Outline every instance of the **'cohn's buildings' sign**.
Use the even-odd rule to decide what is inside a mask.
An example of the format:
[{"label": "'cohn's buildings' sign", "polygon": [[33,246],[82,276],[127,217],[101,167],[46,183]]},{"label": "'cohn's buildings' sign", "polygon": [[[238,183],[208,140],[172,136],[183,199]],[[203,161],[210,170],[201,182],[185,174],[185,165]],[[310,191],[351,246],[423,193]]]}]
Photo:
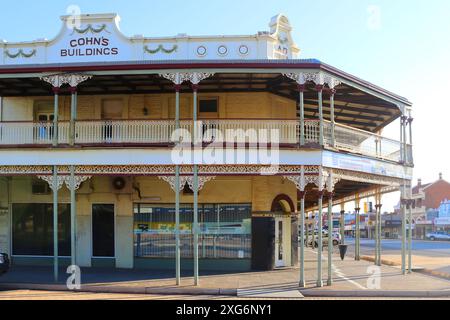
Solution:
[{"label": "'cohn's buildings' sign", "polygon": [[119,48],[115,47],[111,47],[111,42],[109,38],[103,37],[80,37],[82,38],[74,39],[70,40],[67,49],[61,49],[60,54],[61,57],[69,57],[76,56],[80,57],[85,56],[102,56],[119,55]]},{"label": "'cohn's buildings' sign", "polygon": [[290,23],[284,15],[278,15],[271,19],[270,31],[246,36],[217,36],[193,37],[182,34],[177,36],[164,38],[148,38],[141,36],[127,37],[119,29],[120,18],[115,14],[99,14],[95,15],[79,15],[77,26],[71,26],[70,21],[74,17],[62,16],[63,27],[57,36],[51,40],[37,40],[33,42],[10,43],[0,41],[0,65],[70,63],[121,61],[172,60],[217,60],[286,59],[297,58],[299,50],[292,40]]}]

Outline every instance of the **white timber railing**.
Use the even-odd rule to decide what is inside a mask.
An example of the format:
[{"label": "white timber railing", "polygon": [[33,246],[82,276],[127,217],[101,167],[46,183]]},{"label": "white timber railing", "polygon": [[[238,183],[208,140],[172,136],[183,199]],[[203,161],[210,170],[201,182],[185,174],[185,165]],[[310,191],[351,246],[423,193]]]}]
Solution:
[{"label": "white timber railing", "polygon": [[[208,119],[197,122],[198,135],[203,143],[219,142],[228,143],[272,143],[295,145],[299,145],[300,128],[298,120],[288,119]],[[171,144],[175,127],[175,120],[93,120],[91,121],[75,121],[75,144],[95,144],[99,145],[116,144]],[[340,150],[348,152],[397,162],[401,160],[400,153],[400,142],[369,132],[336,123],[334,127],[334,144],[332,140],[332,124],[324,119],[324,147],[328,149]],[[0,146],[41,145],[52,145],[54,134],[53,122],[0,122]],[[304,120],[305,145],[318,145],[320,138],[320,122],[316,120]],[[70,135],[70,122],[63,121],[58,123],[58,144],[68,144]],[[191,120],[181,120],[180,127],[191,136],[194,123]],[[412,163],[412,145],[406,145],[406,163]]]}]

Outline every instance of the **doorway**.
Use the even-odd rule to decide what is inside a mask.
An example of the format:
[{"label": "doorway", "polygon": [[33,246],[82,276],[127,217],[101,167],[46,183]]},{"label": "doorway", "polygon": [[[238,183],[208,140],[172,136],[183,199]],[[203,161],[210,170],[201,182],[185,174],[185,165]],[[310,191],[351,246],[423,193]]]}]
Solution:
[{"label": "doorway", "polygon": [[283,218],[279,217],[276,217],[275,220],[275,267],[277,268],[286,266],[284,255],[284,245],[285,247],[283,234],[284,228],[284,223]]},{"label": "doorway", "polygon": [[274,232],[275,235],[274,240],[275,249],[274,247],[274,268],[280,268],[292,265],[292,262],[296,260],[296,255],[295,253],[297,249],[298,235],[296,224],[292,224],[291,214],[296,212],[293,202],[290,197],[284,194],[280,194],[272,201],[271,211],[274,215],[274,223],[275,221]]},{"label": "doorway", "polygon": [[114,204],[94,204],[92,207],[92,241],[93,257],[110,258],[115,257],[115,223]]}]

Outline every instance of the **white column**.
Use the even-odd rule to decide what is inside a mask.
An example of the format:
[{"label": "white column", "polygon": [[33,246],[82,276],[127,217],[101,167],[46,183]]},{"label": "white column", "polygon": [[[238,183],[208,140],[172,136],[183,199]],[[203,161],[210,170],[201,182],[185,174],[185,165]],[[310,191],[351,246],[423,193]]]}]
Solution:
[{"label": "white column", "polygon": [[405,197],[405,189],[406,189],[404,184],[402,184],[401,187],[401,199],[400,203],[401,205],[402,225],[402,229],[401,250],[401,266],[402,274],[406,274],[406,209],[407,201]]},{"label": "white column", "polygon": [[71,165],[70,168],[70,204],[71,226],[71,263],[72,265],[76,265],[76,193],[75,170],[75,166]]},{"label": "white column", "polygon": [[[193,169],[194,205],[194,210],[193,214],[194,222],[193,220],[194,250],[194,285],[197,286],[199,285],[199,263],[198,240],[199,235],[198,216],[198,166],[194,161]],[[197,124],[197,98],[198,84],[192,84],[193,92],[193,132],[194,150],[196,149],[196,145],[199,138],[197,135],[198,131]],[[195,156],[193,160],[195,161]]]},{"label": "white column", "polygon": [[355,200],[355,206],[354,211],[355,209],[356,224],[355,229],[356,227],[355,247],[355,260],[358,261],[360,260],[360,202],[359,195],[356,195]]},{"label": "white column", "polygon": [[[175,252],[176,268],[176,284],[181,286],[181,265],[180,242],[180,187],[179,189],[180,181],[180,166],[176,164],[175,169],[175,205],[175,236],[176,248]],[[180,84],[176,84],[175,87],[176,95],[175,118],[175,128],[177,131],[180,127]]]},{"label": "white column", "polygon": [[53,192],[53,245],[54,253],[53,251],[54,269],[54,281],[58,283],[59,264],[58,237],[58,188],[59,190],[58,183],[58,170],[57,166],[53,166],[53,180],[52,178],[53,186],[52,188]]},{"label": "white column", "polygon": [[[323,245],[322,240],[322,233],[323,225],[322,221],[323,207],[323,196],[324,192],[323,190],[319,190],[318,195],[318,239],[317,266],[317,280],[316,284],[318,288],[323,286],[322,273],[322,249]],[[314,234],[313,236],[313,244],[314,242]]]},{"label": "white column", "polygon": [[303,146],[305,143],[305,125],[304,106],[304,96],[305,86],[304,84],[300,84],[298,85],[299,97],[299,104],[300,112],[299,116],[300,134],[300,146]]},{"label": "white column", "polygon": [[53,130],[53,145],[55,148],[58,144],[58,127],[59,107],[59,92],[60,88],[58,87],[53,87],[54,99],[54,111]]},{"label": "white column", "polygon": [[71,108],[70,127],[70,141],[69,141],[71,146],[74,146],[76,137],[75,134],[75,123],[77,115],[77,87],[72,87],[70,88],[71,94]]},{"label": "white column", "polygon": [[324,128],[323,109],[323,85],[316,85],[316,89],[318,93],[318,97],[319,125],[319,142],[320,146],[324,146]]},{"label": "white column", "polygon": [[330,286],[332,285],[332,263],[333,243],[333,239],[332,235],[333,231],[333,217],[332,213],[333,203],[332,205],[333,197],[333,192],[329,189],[327,193],[328,197],[328,250],[328,274],[327,285]]},{"label": "white column", "polygon": [[[304,191],[300,191],[299,194],[301,203],[300,214],[300,276],[299,287],[303,288],[306,286],[305,283],[305,270],[304,266],[305,262],[305,199],[306,192]],[[307,244],[309,242],[306,242],[306,246]],[[308,241],[307,237],[306,241]]]},{"label": "white column", "polygon": [[335,146],[335,113],[334,102],[334,98],[336,91],[335,89],[330,89],[330,112],[331,130],[331,142],[333,149]]}]

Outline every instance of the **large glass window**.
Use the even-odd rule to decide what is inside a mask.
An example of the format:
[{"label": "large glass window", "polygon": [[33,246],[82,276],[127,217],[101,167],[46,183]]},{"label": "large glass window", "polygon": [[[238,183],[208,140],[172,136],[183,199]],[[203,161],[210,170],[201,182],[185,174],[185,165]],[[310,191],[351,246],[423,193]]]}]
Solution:
[{"label": "large glass window", "polygon": [[[251,204],[229,204],[225,205],[213,204],[199,204],[199,226],[201,232],[199,236],[199,254],[201,258],[251,258]],[[173,205],[134,204],[134,245],[136,257],[146,257],[173,258],[175,254],[175,209]],[[193,212],[192,204],[180,205],[180,238],[181,258],[193,258],[193,239],[192,234]]]},{"label": "large glass window", "polygon": [[[13,204],[12,209],[12,242],[14,255],[25,255],[48,256],[53,255],[53,204]],[[58,244],[59,256],[70,256],[71,252],[71,237],[70,214],[70,208],[68,204],[60,204],[58,207]]]}]

